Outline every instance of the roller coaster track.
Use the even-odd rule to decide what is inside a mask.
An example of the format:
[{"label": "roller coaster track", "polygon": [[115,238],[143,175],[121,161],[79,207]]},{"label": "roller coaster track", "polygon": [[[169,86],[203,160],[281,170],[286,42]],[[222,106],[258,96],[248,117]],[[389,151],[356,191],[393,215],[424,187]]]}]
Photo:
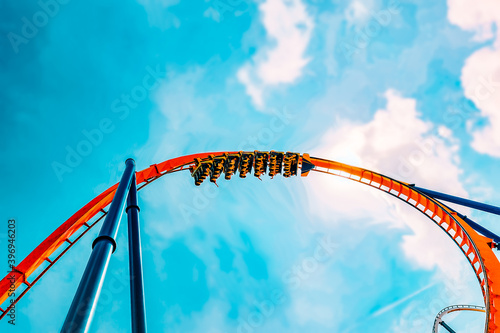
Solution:
[{"label": "roller coaster track", "polygon": [[446,315],[453,312],[460,311],[467,311],[482,312],[486,312],[485,307],[481,306],[467,305],[453,305],[445,308],[440,311],[437,315],[434,322],[433,329],[432,333],[438,333],[438,330],[439,326],[442,322],[442,318]]},{"label": "roller coaster track", "polygon": [[[223,152],[201,153],[179,157],[156,164],[136,173],[138,190],[167,174],[189,169],[197,186],[208,176],[215,179],[225,170],[227,180],[239,167],[240,177],[244,178],[254,168],[254,175],[259,177],[264,173],[268,165],[270,177],[280,173],[286,177],[298,174],[281,167],[281,163],[295,162],[295,170],[301,169],[301,176],[305,176],[311,171],[334,175],[358,182],[385,192],[412,206],[424,215],[451,238],[468,261],[477,278],[484,298],[486,316],[485,333],[500,333],[500,264],[493,251],[494,244],[492,240],[479,234],[473,229],[456,213],[437,200],[430,197],[416,189],[411,185],[369,170],[324,159],[311,157],[307,154],[285,154],[272,152]],[[7,305],[5,309],[0,307],[0,319],[6,316],[15,305],[65,253],[106,215],[106,208],[112,201],[118,184],[115,184],[89,202],[63,223],[43,241],[18,265],[14,267],[0,282],[0,306]],[[22,285],[26,288],[13,300],[6,302],[10,293]],[[232,158],[237,158],[235,166],[228,165]],[[58,256],[54,253],[62,248]],[[276,163],[276,156],[282,159]],[[47,266],[42,270],[42,264]]]}]

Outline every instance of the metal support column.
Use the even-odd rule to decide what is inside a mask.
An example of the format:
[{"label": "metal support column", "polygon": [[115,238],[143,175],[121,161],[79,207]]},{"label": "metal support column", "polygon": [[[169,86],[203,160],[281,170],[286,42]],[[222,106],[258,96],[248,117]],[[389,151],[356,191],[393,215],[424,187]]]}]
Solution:
[{"label": "metal support column", "polygon": [[[462,198],[418,187],[412,186],[418,191],[434,198],[479,210],[498,215],[500,215],[500,207],[498,207]],[[485,236],[489,238],[493,239],[494,243],[500,244],[500,237],[494,233],[483,227],[479,224],[468,218],[468,217],[456,212],[460,218],[461,218],[467,223],[475,230]],[[456,210],[449,208],[454,211]]]},{"label": "metal support column", "polygon": [[441,321],[440,324],[442,326],[451,333],[457,333],[454,330],[443,321]]},{"label": "metal support column", "polygon": [[128,197],[126,211],[128,218],[128,234],[130,279],[131,306],[132,320],[132,333],[147,333],[146,320],[145,297],[143,281],[142,258],[139,219],[139,213],[140,209],[138,205],[137,198],[136,178],[134,176],[132,180]]},{"label": "metal support column", "polygon": [[475,230],[480,233],[484,236],[492,239],[496,244],[500,244],[500,237],[494,233],[483,227],[466,216],[463,215],[457,212],[458,216],[462,219],[468,224]]},{"label": "metal support column", "polygon": [[131,182],[135,172],[135,163],[133,159],[126,159],[126,167],[119,184],[114,197],[99,234],[92,244],[92,252],[74,298],[61,330],[62,333],[73,333],[88,332],[95,310],[106,272],[111,254],[116,250],[116,243],[115,239],[128,194]]},{"label": "metal support column", "polygon": [[436,199],[440,199],[449,202],[468,207],[476,209],[490,213],[500,215],[500,207],[495,206],[486,204],[471,200],[449,195],[447,194],[418,187],[414,186],[413,188]]}]

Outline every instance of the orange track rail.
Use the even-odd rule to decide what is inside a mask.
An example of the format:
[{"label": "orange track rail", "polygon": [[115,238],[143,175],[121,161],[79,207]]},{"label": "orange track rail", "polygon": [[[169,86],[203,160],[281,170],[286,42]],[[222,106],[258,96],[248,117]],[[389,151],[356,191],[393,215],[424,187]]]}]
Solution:
[{"label": "orange track rail", "polygon": [[[310,158],[311,162],[316,166],[313,170],[343,177],[371,186],[395,196],[418,210],[425,215],[451,237],[468,260],[478,279],[483,295],[487,312],[485,327],[485,332],[492,333],[500,333],[500,264],[492,250],[492,240],[480,235],[475,231],[455,213],[438,201],[419,192],[407,184],[368,170],[318,158]],[[105,215],[104,209],[112,202],[117,186],[116,184],[92,200],[78,211],[59,227],[39,245],[16,267],[0,281],[0,305],[8,298],[9,290],[16,289],[23,284],[27,285],[26,290],[18,296],[14,303],[9,305],[5,310],[1,309],[0,319],[6,315],[12,306],[16,304],[20,299],[74,243],[78,240]],[[139,189],[168,173],[184,170],[194,163],[195,158],[206,159],[212,154],[216,156],[221,155],[227,152],[213,152],[189,155],[176,158],[157,164],[136,173],[137,184]],[[45,261],[50,262],[49,266],[34,278],[32,282],[28,281],[32,274]],[[60,255],[53,260],[49,257],[65,243],[69,244]],[[69,241],[70,237],[76,235],[82,226],[84,230],[73,242]],[[90,225],[87,223],[100,212],[104,214]]]}]

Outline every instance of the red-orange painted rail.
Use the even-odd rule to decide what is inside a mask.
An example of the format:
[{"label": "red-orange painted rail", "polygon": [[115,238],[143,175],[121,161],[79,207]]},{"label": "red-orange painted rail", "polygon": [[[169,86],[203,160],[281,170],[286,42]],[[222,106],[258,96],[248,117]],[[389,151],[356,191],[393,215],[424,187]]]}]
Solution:
[{"label": "red-orange painted rail", "polygon": [[[478,234],[465,222],[439,202],[417,191],[407,184],[368,170],[318,158],[310,158],[311,162],[316,166],[314,171],[322,172],[347,178],[371,186],[395,196],[418,210],[425,215],[451,237],[468,260],[476,275],[482,291],[485,302],[487,317],[485,325],[485,333],[500,332],[500,264],[491,248],[492,240]],[[52,265],[53,261],[49,257],[72,236],[77,235],[79,230],[83,227],[86,233],[90,227],[87,223],[95,216],[111,203],[117,187],[117,183],[99,195],[83,207],[59,227],[39,245],[16,267],[0,281],[0,305],[8,298],[9,290],[12,284],[16,289],[23,283],[27,285],[29,290]],[[136,173],[137,183],[139,190],[151,182],[168,173],[183,170],[194,164],[194,158],[206,159],[211,155],[219,156],[225,153],[232,154],[237,152],[214,152],[189,155],[176,158],[157,164]],[[45,260],[52,263],[30,283],[28,279],[32,274]],[[2,313],[0,319],[9,311],[10,305]],[[81,234],[76,240],[69,244],[69,248],[82,236]],[[24,292],[16,300],[16,304],[25,293]],[[58,260],[67,249],[55,259]]]},{"label": "red-orange painted rail", "polygon": [[317,167],[313,170],[347,178],[371,186],[388,193],[398,198],[414,207],[429,218],[451,237],[466,257],[475,273],[482,290],[487,314],[485,326],[485,332],[500,332],[500,287],[500,264],[492,250],[492,240],[480,235],[465,222],[441,203],[417,191],[407,184],[368,170],[318,158],[311,158],[311,162]]}]

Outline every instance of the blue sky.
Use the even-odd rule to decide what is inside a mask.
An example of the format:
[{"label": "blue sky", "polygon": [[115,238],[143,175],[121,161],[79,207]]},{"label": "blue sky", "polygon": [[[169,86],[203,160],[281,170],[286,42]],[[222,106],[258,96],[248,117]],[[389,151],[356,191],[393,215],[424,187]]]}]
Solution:
[{"label": "blue sky", "polygon": [[[96,1],[47,0],[24,2],[7,0],[0,5],[0,44],[1,158],[0,169],[4,177],[0,200],[1,221],[0,240],[4,245],[8,218],[15,218],[17,225],[17,257],[19,262],[65,220],[95,196],[119,180],[126,158],[135,157],[138,169],[184,154],[225,150],[272,150],[296,151],[368,168],[404,181],[489,203],[498,202],[500,134],[500,8],[496,0],[400,1],[355,0],[345,1],[310,0]],[[196,187],[187,173],[166,176],[140,192],[143,250],[149,331],[155,332],[428,332],[438,310],[455,303],[482,304],[482,295],[472,272],[451,241],[432,223],[398,201],[348,181],[319,174],[289,179],[237,179]],[[89,255],[98,227],[71,250],[19,303],[15,327],[0,321],[1,332],[57,332],[61,327]],[[127,270],[126,228],[123,222],[91,332],[129,332],[130,322]],[[459,332],[481,331],[485,316],[461,313],[446,320]],[[463,209],[464,213],[498,233],[494,217]]]}]

